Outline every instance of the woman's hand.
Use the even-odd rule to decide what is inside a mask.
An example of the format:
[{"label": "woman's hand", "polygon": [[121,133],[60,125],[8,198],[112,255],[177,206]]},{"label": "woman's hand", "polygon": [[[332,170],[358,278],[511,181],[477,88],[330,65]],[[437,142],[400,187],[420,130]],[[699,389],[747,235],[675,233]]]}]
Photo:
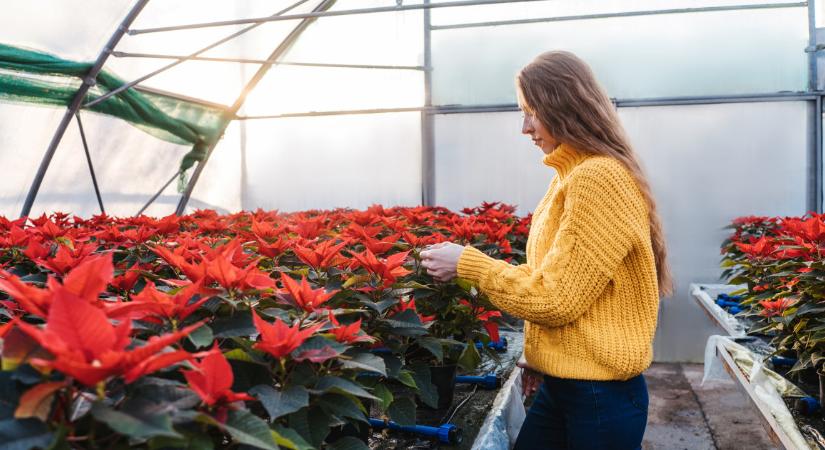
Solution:
[{"label": "woman's hand", "polygon": [[521,376],[522,394],[527,397],[532,396],[540,387],[543,380],[543,375],[539,372],[529,366],[523,355],[517,363],[517,367],[521,368],[522,372]]},{"label": "woman's hand", "polygon": [[422,261],[422,265],[433,278],[441,282],[445,282],[450,280],[457,276],[457,265],[464,248],[463,246],[449,242],[444,242],[432,245],[420,253]]}]

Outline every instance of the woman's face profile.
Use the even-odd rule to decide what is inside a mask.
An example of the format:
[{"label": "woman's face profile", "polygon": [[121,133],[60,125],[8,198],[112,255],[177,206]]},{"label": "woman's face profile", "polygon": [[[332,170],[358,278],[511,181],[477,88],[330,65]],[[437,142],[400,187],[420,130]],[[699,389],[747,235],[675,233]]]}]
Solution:
[{"label": "woman's face profile", "polygon": [[550,153],[560,144],[549,132],[535,115],[534,113],[525,109],[521,111],[523,116],[522,131],[521,129],[522,134],[529,135],[535,145],[541,149],[546,154]]}]

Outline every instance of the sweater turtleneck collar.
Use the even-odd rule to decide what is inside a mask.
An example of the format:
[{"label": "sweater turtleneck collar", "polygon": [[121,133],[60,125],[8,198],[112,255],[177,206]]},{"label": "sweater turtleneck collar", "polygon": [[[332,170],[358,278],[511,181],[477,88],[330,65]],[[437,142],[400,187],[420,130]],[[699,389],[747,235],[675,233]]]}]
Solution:
[{"label": "sweater turtleneck collar", "polygon": [[564,179],[580,162],[587,158],[588,155],[566,144],[561,144],[550,153],[544,156],[543,161],[544,164],[555,169],[560,179]]}]

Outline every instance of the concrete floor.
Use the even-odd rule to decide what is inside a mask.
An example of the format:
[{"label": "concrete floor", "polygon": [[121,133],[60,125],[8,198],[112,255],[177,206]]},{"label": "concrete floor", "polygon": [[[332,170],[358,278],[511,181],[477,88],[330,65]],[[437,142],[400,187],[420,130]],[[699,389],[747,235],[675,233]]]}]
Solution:
[{"label": "concrete floor", "polygon": [[655,363],[645,372],[650,398],[648,423],[643,446],[644,450],[736,450],[745,449],[752,450],[775,449],[749,402],[732,380],[709,381],[702,387],[703,368],[702,364],[683,364]]}]

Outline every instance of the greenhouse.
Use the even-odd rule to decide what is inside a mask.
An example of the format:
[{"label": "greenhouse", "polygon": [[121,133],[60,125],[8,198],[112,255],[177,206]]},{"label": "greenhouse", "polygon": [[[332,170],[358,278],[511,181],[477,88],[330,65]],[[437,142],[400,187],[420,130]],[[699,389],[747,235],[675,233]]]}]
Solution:
[{"label": "greenhouse", "polygon": [[825,449],[825,196],[822,123],[825,92],[825,6],[814,1],[690,0],[6,0],[0,4],[0,162],[6,169],[0,185],[0,449],[430,449]]}]

